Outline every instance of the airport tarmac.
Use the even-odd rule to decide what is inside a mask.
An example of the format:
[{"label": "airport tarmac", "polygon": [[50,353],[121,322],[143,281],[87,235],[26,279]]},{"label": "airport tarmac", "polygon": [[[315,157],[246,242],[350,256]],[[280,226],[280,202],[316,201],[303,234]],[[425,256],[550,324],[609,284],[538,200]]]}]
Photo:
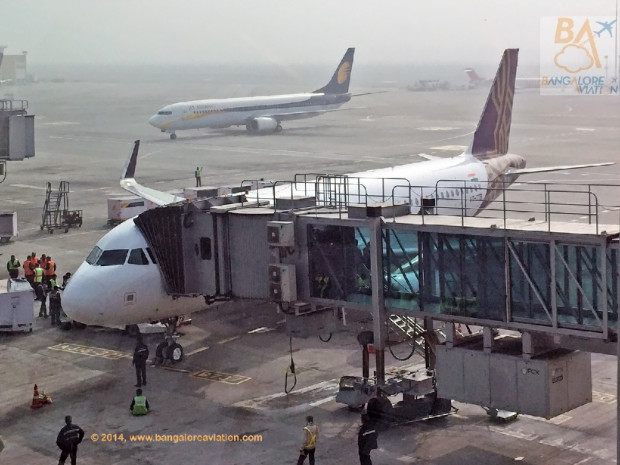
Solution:
[{"label": "airport tarmac", "polygon": [[[361,373],[361,350],[354,336],[368,324],[366,315],[350,312],[346,325],[326,344],[316,338],[292,340],[298,383],[289,395],[284,394],[285,369],[290,365],[289,341],[274,305],[263,302],[229,302],[193,315],[193,324],[182,329],[187,359],[173,369],[148,368],[146,393],[153,410],[146,418],[132,417],[128,411],[136,380],[130,357],[135,341],[115,330],[94,328],[66,332],[50,328],[48,320],[38,319],[32,334],[0,334],[0,432],[5,444],[1,463],[45,464],[58,459],[55,437],[67,413],[87,432],[77,458],[82,464],[177,463],[264,464],[296,461],[306,414],[313,414],[321,430],[317,451],[317,464],[358,463],[356,437],[360,416],[334,401],[338,377]],[[36,115],[36,158],[9,163],[7,177],[0,187],[4,211],[17,211],[19,238],[0,247],[4,260],[14,253],[21,261],[32,251],[52,255],[61,274],[76,269],[100,237],[108,231],[106,198],[126,195],[118,185],[119,175],[136,139],[142,140],[137,177],[146,186],[167,190],[193,186],[195,166],[203,166],[203,186],[235,185],[250,179],[288,180],[296,173],[346,173],[417,161],[417,152],[449,157],[468,145],[486,98],[486,91],[410,92],[398,90],[354,98],[343,110],[306,120],[285,123],[281,134],[248,135],[244,129],[185,131],[174,142],[147,124],[148,117],[165,104],[194,97],[241,96],[255,87],[196,81],[167,86],[152,79],[144,83],[128,81],[43,82],[30,86],[9,88],[14,97],[28,99],[30,112]],[[593,403],[549,420],[523,416],[511,423],[495,424],[480,407],[457,403],[458,413],[445,419],[393,428],[380,434],[379,449],[373,452],[373,463],[474,464],[616,464],[616,357],[593,355]],[[527,157],[528,167],[618,161],[620,110],[615,97],[541,96],[530,90],[516,92],[509,150]],[[70,208],[84,210],[83,227],[49,234],[40,228],[46,182],[56,189],[60,181],[70,181]],[[260,434],[263,440],[250,442],[180,442],[130,441],[129,434]],[[533,175],[526,180],[618,184],[620,166]],[[35,411],[29,408],[34,383],[53,397],[53,403]],[[602,223],[618,225],[618,198],[603,199],[608,208]],[[152,354],[160,335],[146,336]],[[387,355],[388,366],[404,365]],[[260,88],[259,93],[279,92],[279,88]],[[404,364],[421,363],[415,356]]]}]

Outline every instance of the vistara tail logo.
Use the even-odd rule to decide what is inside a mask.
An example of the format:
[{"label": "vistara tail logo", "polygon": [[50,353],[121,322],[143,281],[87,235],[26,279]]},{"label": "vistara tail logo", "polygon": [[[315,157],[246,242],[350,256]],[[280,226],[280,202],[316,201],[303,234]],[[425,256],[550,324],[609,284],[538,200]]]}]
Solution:
[{"label": "vistara tail logo", "polygon": [[351,66],[350,62],[345,62],[340,65],[337,75],[337,80],[338,84],[342,84],[348,80],[350,75],[351,70]]},{"label": "vistara tail logo", "polygon": [[617,19],[613,17],[546,17],[541,19],[541,93],[555,94],[557,93],[595,95],[618,95],[618,57],[615,52],[617,32]]}]

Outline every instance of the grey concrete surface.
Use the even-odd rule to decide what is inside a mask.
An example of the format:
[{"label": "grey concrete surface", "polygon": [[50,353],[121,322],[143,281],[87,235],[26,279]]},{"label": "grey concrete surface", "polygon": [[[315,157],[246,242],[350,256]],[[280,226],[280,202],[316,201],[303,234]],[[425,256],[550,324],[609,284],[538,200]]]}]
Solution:
[{"label": "grey concrete surface", "polygon": [[[87,432],[79,451],[78,464],[181,463],[212,464],[254,464],[295,463],[306,414],[313,414],[321,430],[317,451],[317,464],[357,464],[356,436],[360,416],[333,401],[339,376],[360,373],[361,354],[354,335],[365,326],[365,315],[349,314],[348,323],[326,344],[315,338],[293,341],[293,356],[297,370],[297,385],[290,395],[284,395],[285,370],[290,364],[289,341],[284,332],[281,314],[265,302],[230,302],[193,315],[193,325],[183,328],[182,342],[189,357],[173,370],[149,367],[146,394],[153,409],[147,417],[135,418],[128,414],[136,377],[129,358],[135,341],[115,330],[96,328],[65,332],[49,327],[49,320],[37,319],[34,331],[28,334],[0,334],[0,432],[5,444],[0,463],[54,464],[59,452],[53,443],[67,413]],[[175,83],[102,80],[98,81],[43,82],[27,87],[1,88],[29,101],[31,113],[36,115],[36,158],[9,164],[7,178],[0,186],[1,210],[18,212],[19,238],[0,247],[1,260],[14,254],[21,260],[32,251],[49,254],[56,260],[60,274],[75,270],[101,236],[108,231],[106,198],[125,195],[118,185],[118,177],[136,138],[142,141],[137,177],[144,184],[164,191],[194,185],[193,168],[203,165],[203,185],[231,185],[249,179],[284,180],[302,172],[345,173],[416,161],[420,152],[441,156],[459,153],[469,142],[486,98],[486,91],[416,93],[400,90],[357,97],[340,112],[284,124],[284,131],[276,135],[247,135],[244,129],[182,131],[174,142],[147,124],[148,117],[166,103],[189,98],[247,94],[255,88],[195,81]],[[458,413],[445,419],[403,426],[381,433],[373,463],[468,464],[615,464],[616,444],[616,357],[593,355],[594,402],[550,420],[521,416],[513,423],[494,424],[480,407],[456,403]],[[541,97],[534,91],[516,91],[510,149],[527,157],[529,167],[618,160],[620,108],[614,97]],[[46,181],[56,188],[61,179],[71,182],[70,208],[84,210],[83,227],[49,234],[40,228]],[[261,442],[131,442],[127,436],[134,434],[262,434]],[[532,176],[527,179],[618,183],[619,166]],[[53,403],[35,411],[29,408],[34,383],[53,397]],[[146,339],[152,354],[160,336],[149,335]],[[618,211],[610,208],[608,223],[618,223]],[[388,366],[402,365],[388,355]],[[111,441],[102,442],[103,435],[112,435]],[[3,265],[0,279],[7,278]],[[416,357],[407,364],[422,362]]]}]

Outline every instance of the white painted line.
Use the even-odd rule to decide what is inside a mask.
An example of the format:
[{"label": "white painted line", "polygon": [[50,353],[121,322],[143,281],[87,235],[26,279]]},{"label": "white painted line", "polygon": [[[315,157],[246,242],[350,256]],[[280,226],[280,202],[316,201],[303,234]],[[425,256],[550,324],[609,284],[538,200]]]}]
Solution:
[{"label": "white painted line", "polygon": [[230,342],[239,338],[241,337],[239,336],[235,336],[230,338],[229,338],[219,341],[218,340],[218,344],[224,344],[228,342]]},{"label": "white painted line", "polygon": [[12,184],[9,186],[13,187],[28,188],[30,189],[41,190],[45,191],[47,189],[44,187],[36,186],[24,184]]},{"label": "white painted line", "polygon": [[189,356],[193,355],[200,352],[207,350],[211,347],[207,346],[204,346],[206,347],[199,348],[195,350],[185,354],[186,357]]}]

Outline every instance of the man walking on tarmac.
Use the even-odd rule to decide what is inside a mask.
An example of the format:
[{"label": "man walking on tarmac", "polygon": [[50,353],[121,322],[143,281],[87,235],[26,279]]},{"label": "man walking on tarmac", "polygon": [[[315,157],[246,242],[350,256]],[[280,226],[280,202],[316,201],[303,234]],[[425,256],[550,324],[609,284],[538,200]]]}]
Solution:
[{"label": "man walking on tarmac", "polygon": [[83,438],[85,433],[78,425],[72,424],[72,416],[66,416],[65,421],[66,425],[62,428],[58,434],[56,442],[57,446],[61,449],[61,454],[59,460],[59,465],[63,465],[67,457],[71,456],[71,465],[76,465],[76,459],[78,444],[80,444]]},{"label": "man walking on tarmac", "polygon": [[306,418],[307,423],[304,429],[304,436],[302,446],[300,450],[300,454],[298,460],[297,465],[301,465],[304,463],[306,456],[308,456],[310,465],[315,465],[315,453],[316,443],[319,431],[318,426],[313,423],[313,416],[308,415]]},{"label": "man walking on tarmac", "polygon": [[135,347],[134,352],[132,363],[135,367],[137,380],[136,387],[140,387],[147,384],[146,375],[146,363],[148,359],[149,355],[148,347],[142,342],[142,337],[139,333],[137,337],[137,342]]},{"label": "man walking on tarmac", "polygon": [[197,167],[195,171],[196,187],[201,187],[201,177],[202,169],[201,167]]},{"label": "man walking on tarmac", "polygon": [[360,465],[372,465],[370,454],[373,449],[377,449],[377,438],[378,434],[375,427],[370,418],[366,413],[361,415],[362,424],[358,433],[358,449],[360,461]]}]

